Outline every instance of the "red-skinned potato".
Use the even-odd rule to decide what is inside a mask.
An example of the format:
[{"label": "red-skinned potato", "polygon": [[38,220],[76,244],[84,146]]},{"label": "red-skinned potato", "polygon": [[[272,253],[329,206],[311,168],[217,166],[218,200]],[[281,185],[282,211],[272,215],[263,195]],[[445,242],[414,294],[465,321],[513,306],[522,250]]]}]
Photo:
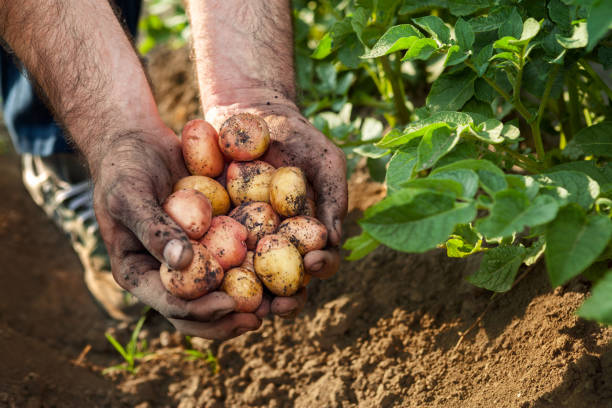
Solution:
[{"label": "red-skinned potato", "polygon": [[230,207],[230,199],[228,193],[220,183],[210,177],[202,176],[188,176],[181,179],[175,184],[174,189],[175,192],[181,189],[194,189],[199,191],[205,195],[209,200],[212,206],[212,215],[214,216],[227,214]]},{"label": "red-skinned potato", "polygon": [[304,268],[302,258],[299,252],[291,243],[288,239],[279,234],[265,235],[259,242],[255,253],[254,262],[255,272],[265,286],[273,293],[278,296],[290,296],[296,293],[302,285],[304,274]]},{"label": "red-skinned potato", "polygon": [[183,269],[178,270],[170,269],[166,264],[162,264],[160,268],[160,276],[163,286],[173,295],[182,299],[189,300],[198,298],[218,288],[222,281],[224,274],[223,269],[213,254],[196,241],[191,241],[194,254],[193,258],[190,264]]},{"label": "red-skinned potato", "polygon": [[262,161],[253,161],[251,162],[233,162],[228,166],[226,180],[227,190],[234,205],[239,205],[244,202],[256,201],[270,203],[270,182],[275,168],[271,165]]},{"label": "red-skinned potato", "polygon": [[207,122],[201,119],[196,119],[189,122],[184,126],[181,139],[183,156],[187,168],[191,174],[196,175],[212,177],[216,177],[222,173],[224,166],[224,158],[218,146],[218,136],[216,130]]},{"label": "red-skinned potato", "polygon": [[257,159],[265,153],[270,143],[270,135],[268,127],[265,121],[261,117],[248,113],[242,113],[233,116],[226,120],[221,127],[219,134],[219,146],[224,155],[231,158],[236,161],[251,161]]},{"label": "red-skinned potato", "polygon": [[244,260],[247,250],[245,241],[248,234],[247,228],[232,218],[227,216],[213,217],[209,231],[204,236],[200,241],[202,245],[212,252],[225,271],[232,267],[240,265]]},{"label": "red-skinned potato", "polygon": [[243,203],[231,211],[229,215],[248,229],[248,236],[246,242],[248,249],[252,250],[256,248],[257,243],[264,235],[273,234],[276,230],[280,221],[278,216],[269,204],[262,202],[251,202],[247,203]]},{"label": "red-skinned potato", "polygon": [[280,167],[273,174],[270,183],[270,202],[274,210],[279,214],[285,217],[291,217],[303,214],[307,207],[307,184],[306,179],[302,171],[296,167]]},{"label": "red-skinned potato", "polygon": [[164,211],[185,231],[189,238],[196,240],[202,237],[208,230],[210,226],[212,217],[212,207],[207,197],[199,191],[192,189],[182,189],[173,193],[164,201],[163,206]]},{"label": "red-skinned potato", "polygon": [[248,269],[241,267],[235,267],[226,272],[220,289],[225,292],[235,300],[236,305],[235,310],[238,312],[248,313],[253,312],[261,305],[263,294],[263,288],[261,283],[254,272]]},{"label": "red-skinned potato", "polygon": [[311,251],[321,249],[325,247],[327,240],[328,233],[325,225],[313,217],[305,216],[296,216],[283,221],[278,228],[277,233],[287,238],[298,250],[302,256]]}]

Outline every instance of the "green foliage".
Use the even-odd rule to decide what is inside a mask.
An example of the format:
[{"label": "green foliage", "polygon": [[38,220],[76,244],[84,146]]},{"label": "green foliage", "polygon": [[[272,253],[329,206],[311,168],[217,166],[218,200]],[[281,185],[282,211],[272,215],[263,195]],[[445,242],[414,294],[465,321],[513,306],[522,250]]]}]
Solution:
[{"label": "green foliage", "polygon": [[185,336],[185,340],[189,348],[184,351],[185,356],[185,360],[189,361],[198,360],[204,361],[208,364],[211,374],[216,375],[219,371],[220,367],[218,361],[218,360],[210,350],[206,350],[206,353],[199,350],[193,349],[191,341],[191,336]]},{"label": "green foliage", "polygon": [[124,346],[119,343],[110,333],[105,333],[105,336],[118,353],[124,358],[124,363],[106,368],[102,373],[107,373],[112,371],[123,370],[131,373],[135,373],[139,367],[135,367],[136,362],[142,359],[149,354],[146,340],[138,341],[138,337],[144,324],[149,307],[146,307],[132,332],[129,342]]},{"label": "green foliage", "polygon": [[[480,269],[467,280],[478,286],[499,292],[510,290],[522,265],[531,265],[545,257],[552,285],[559,285],[584,272],[589,276],[590,264],[605,264],[611,253],[612,168],[608,165],[612,150],[612,93],[596,64],[612,67],[612,15],[603,11],[610,1],[554,0],[543,2],[492,0],[432,1],[346,1],[294,2],[296,22],[307,34],[296,38],[297,68],[305,111],[314,124],[346,152],[352,169],[359,157],[365,157],[375,179],[382,179],[381,170],[385,165],[387,197],[367,210],[360,222],[362,234],[347,241],[346,248],[352,251],[348,259],[359,259],[381,244],[403,252],[422,252],[442,245],[450,257],[467,257],[483,251]],[[581,312],[584,316],[609,322],[610,282],[602,280]],[[351,75],[340,93],[334,78]],[[377,120],[375,127],[363,125],[372,120]]]},{"label": "green foliage", "polygon": [[145,12],[139,23],[138,29],[140,38],[138,44],[138,49],[141,54],[146,54],[157,45],[163,43],[169,43],[171,47],[176,48],[183,46],[189,37],[190,31],[188,21],[182,0],[145,0]]}]

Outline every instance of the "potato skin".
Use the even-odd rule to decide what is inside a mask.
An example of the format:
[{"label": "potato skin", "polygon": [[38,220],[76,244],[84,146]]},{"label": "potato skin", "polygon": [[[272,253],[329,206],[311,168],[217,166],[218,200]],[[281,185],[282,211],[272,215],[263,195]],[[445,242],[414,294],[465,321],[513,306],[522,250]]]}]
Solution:
[{"label": "potato skin", "polygon": [[259,240],[265,235],[274,233],[279,225],[280,219],[268,203],[260,202],[251,202],[247,203],[243,203],[231,211],[229,215],[247,228],[248,232],[246,243],[249,250],[254,250]]},{"label": "potato skin", "polygon": [[274,210],[279,214],[286,217],[292,217],[305,213],[307,206],[307,184],[306,179],[301,169],[294,167],[280,167],[273,174],[270,183],[270,202]]},{"label": "potato skin", "polygon": [[227,216],[213,217],[209,231],[204,236],[199,242],[212,253],[225,271],[232,267],[240,265],[244,260],[247,250],[245,241],[248,234],[247,228],[232,218]]},{"label": "potato skin", "polygon": [[201,119],[196,119],[189,122],[183,127],[181,140],[183,156],[187,168],[191,174],[203,176],[214,177],[220,175],[224,167],[224,159],[217,142],[218,138],[216,130],[207,122]]},{"label": "potato skin", "polygon": [[298,250],[302,256],[311,251],[324,248],[327,242],[328,233],[325,225],[315,218],[307,216],[296,216],[283,221],[278,228],[277,233],[287,238]]},{"label": "potato skin", "polygon": [[218,182],[210,177],[202,176],[188,176],[181,179],[175,184],[174,189],[175,192],[181,189],[194,189],[199,191],[205,195],[209,200],[212,206],[212,215],[214,216],[227,214],[230,207],[230,199],[228,194],[224,187]]},{"label": "potato skin", "polygon": [[251,162],[232,162],[228,167],[226,180],[227,190],[233,203],[237,206],[244,202],[256,201],[270,203],[270,182],[275,168],[271,165],[262,161],[253,161]]},{"label": "potato skin", "polygon": [[170,269],[166,264],[162,264],[160,268],[160,277],[163,285],[172,295],[186,300],[190,300],[198,298],[218,288],[223,279],[224,273],[223,269],[216,259],[213,254],[196,241],[191,241],[194,254],[193,260],[186,268],[179,270]]},{"label": "potato skin", "polygon": [[261,283],[254,272],[245,268],[239,267],[235,267],[226,272],[220,289],[225,292],[236,301],[236,306],[235,311],[247,313],[254,312],[261,305],[263,294],[263,287]]},{"label": "potato skin", "polygon": [[254,259],[255,253],[252,251],[247,251],[245,258],[240,267],[247,269],[253,272],[255,272],[254,265]]},{"label": "potato skin", "polygon": [[199,191],[192,189],[181,189],[170,195],[164,202],[162,206],[165,212],[185,231],[189,238],[196,240],[202,237],[208,230],[210,226],[212,217],[212,207],[207,197]]},{"label": "potato skin", "polygon": [[268,127],[264,119],[259,116],[248,113],[242,113],[233,116],[226,120],[221,127],[219,134],[219,146],[224,155],[236,161],[251,161],[257,159],[265,153],[270,143],[270,135]]},{"label": "potato skin", "polygon": [[255,253],[254,262],[255,272],[265,286],[273,293],[279,296],[290,296],[296,293],[301,287],[304,275],[304,269],[302,257],[297,249],[292,245],[288,239],[278,234],[265,235],[259,242]]}]

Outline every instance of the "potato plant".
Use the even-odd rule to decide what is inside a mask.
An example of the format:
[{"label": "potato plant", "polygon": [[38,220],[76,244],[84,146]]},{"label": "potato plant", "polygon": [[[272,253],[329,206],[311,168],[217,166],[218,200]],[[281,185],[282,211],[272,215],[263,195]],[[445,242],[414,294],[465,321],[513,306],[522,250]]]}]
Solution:
[{"label": "potato plant", "polygon": [[351,112],[315,111],[313,122],[349,154],[366,157],[374,178],[384,176],[388,196],[368,209],[359,222],[363,233],[346,241],[345,247],[351,251],[348,259],[359,259],[381,244],[399,251],[417,253],[444,246],[449,257],[464,257],[483,252],[480,268],[467,279],[473,284],[499,293],[511,289],[520,269],[544,258],[552,286],[562,285],[581,273],[594,282],[592,294],[579,311],[580,316],[612,324],[612,270],[608,270],[612,254],[610,210],[612,203],[612,122],[610,72],[612,65],[612,2],[571,0],[529,1],[482,0],[466,1],[359,0],[327,3],[337,6],[335,20],[321,36],[311,55],[315,72],[325,64],[332,65],[337,75],[348,75],[380,92],[377,103],[362,100],[352,83],[346,86],[345,101],[354,101]]}]

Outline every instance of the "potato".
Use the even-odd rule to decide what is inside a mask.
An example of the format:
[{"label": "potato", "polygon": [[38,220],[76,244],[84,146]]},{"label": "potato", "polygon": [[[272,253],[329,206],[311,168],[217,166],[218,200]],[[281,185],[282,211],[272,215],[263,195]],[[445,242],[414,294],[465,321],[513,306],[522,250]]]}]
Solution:
[{"label": "potato", "polygon": [[254,312],[261,305],[263,294],[263,288],[261,283],[254,272],[242,267],[238,267],[230,269],[226,272],[220,289],[225,292],[236,301],[235,311],[247,313]]},{"label": "potato", "polygon": [[185,231],[189,238],[196,240],[202,237],[208,230],[210,226],[212,217],[212,207],[207,197],[199,191],[192,189],[181,189],[170,195],[164,202],[162,206],[165,212]]},{"label": "potato", "polygon": [[164,263],[160,268],[160,276],[163,286],[173,295],[182,299],[189,300],[198,298],[218,288],[222,281],[224,274],[223,269],[216,259],[213,254],[196,241],[191,241],[194,254],[192,261],[188,266],[180,270],[171,269]]},{"label": "potato", "polygon": [[201,119],[196,119],[187,123],[183,128],[181,141],[184,160],[187,168],[191,174],[203,176],[214,177],[220,175],[224,167],[224,158],[218,146],[218,136],[216,130],[207,122]]},{"label": "potato", "polygon": [[303,214],[307,207],[307,183],[302,171],[296,167],[280,167],[273,174],[270,183],[270,202],[274,210],[279,214],[286,217],[291,217]]},{"label": "potato", "polygon": [[306,204],[303,213],[303,215],[312,217],[316,217],[316,205],[314,200],[310,198],[306,198]]},{"label": "potato", "polygon": [[290,296],[296,293],[302,285],[304,274],[304,268],[302,258],[299,252],[291,243],[288,239],[279,234],[265,235],[259,242],[255,253],[254,262],[255,272],[267,288],[273,293],[279,296]]},{"label": "potato", "polygon": [[209,177],[203,176],[188,176],[181,179],[175,184],[174,189],[175,192],[181,189],[194,189],[199,191],[205,195],[209,200],[212,206],[212,215],[214,216],[227,214],[230,207],[230,200],[227,192],[220,183]]},{"label": "potato", "polygon": [[273,234],[276,230],[280,221],[278,216],[269,204],[262,202],[251,202],[247,203],[243,203],[238,207],[234,208],[229,215],[248,229],[248,236],[246,242],[248,249],[252,250],[256,248],[257,243],[264,235]]},{"label": "potato", "polygon": [[249,113],[242,113],[231,117],[224,122],[219,133],[219,146],[224,155],[231,158],[236,161],[251,161],[257,159],[265,153],[270,143],[270,135],[268,127],[263,118]]},{"label": "potato", "polygon": [[235,220],[227,216],[217,216],[212,219],[211,225],[209,230],[200,241],[201,244],[213,253],[225,271],[232,267],[240,265],[244,260],[247,250],[245,241],[248,234],[247,228]]},{"label": "potato", "polygon": [[305,216],[296,216],[283,221],[278,228],[277,233],[287,238],[298,250],[302,256],[311,251],[324,248],[327,242],[328,233],[325,225],[313,217]]},{"label": "potato", "polygon": [[254,266],[254,257],[255,253],[252,251],[247,251],[246,255],[243,262],[240,266],[241,267],[249,270],[254,272],[255,271]]},{"label": "potato", "polygon": [[244,202],[257,201],[270,203],[270,181],[275,167],[263,161],[254,161],[252,162],[232,162],[228,167],[226,180],[227,184],[227,190],[234,205],[239,205]]}]

